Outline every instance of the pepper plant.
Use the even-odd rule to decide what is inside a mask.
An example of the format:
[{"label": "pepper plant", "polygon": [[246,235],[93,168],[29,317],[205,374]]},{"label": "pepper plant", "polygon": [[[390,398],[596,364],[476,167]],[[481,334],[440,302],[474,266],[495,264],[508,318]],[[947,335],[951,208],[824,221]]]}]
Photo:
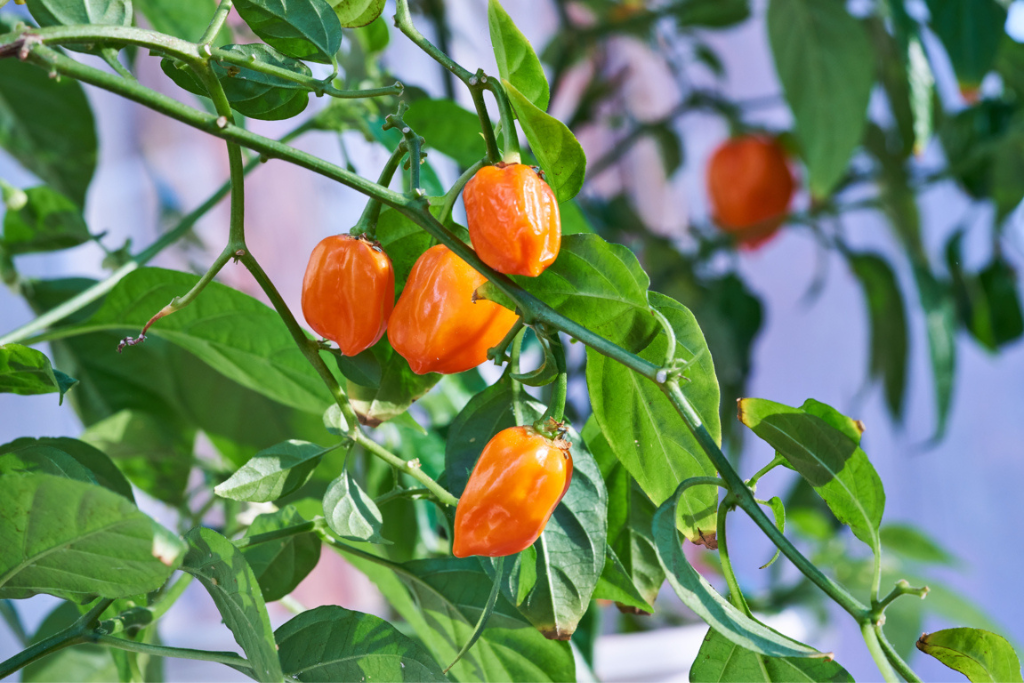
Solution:
[{"label": "pepper plant", "polygon": [[[4,280],[39,313],[33,321],[0,337],[0,389],[18,394],[65,393],[86,427],[80,439],[24,437],[0,448],[0,614],[23,637],[16,601],[44,592],[66,600],[22,650],[0,663],[0,678],[38,667],[85,643],[107,648],[121,680],[149,680],[166,656],[221,662],[257,680],[577,680],[575,647],[590,661],[596,600],[614,601],[626,612],[650,614],[663,583],[709,627],[690,680],[850,680],[832,656],[763,625],[733,572],[726,535],[728,513],[747,514],[814,589],[854,619],[884,680],[919,680],[885,627],[888,608],[929,591],[903,580],[884,586],[883,544],[897,537],[942,554],[918,536],[882,525],[885,490],[861,445],[862,424],[813,399],[796,408],[763,399],[741,399],[738,419],[777,454],[745,478],[722,452],[721,392],[712,355],[694,315],[683,303],[655,290],[633,251],[593,233],[575,203],[588,164],[570,128],[546,112],[551,92],[536,52],[496,0],[487,9],[498,74],[463,67],[418,31],[407,0],[396,1],[394,26],[471,94],[476,114],[387,85],[377,57],[389,38],[380,0],[221,0],[218,5],[121,0],[27,0],[31,17],[7,15],[0,37],[0,144],[45,184],[23,190],[3,182],[6,211],[0,257]],[[351,358],[304,329],[279,292],[264,270],[246,242],[245,177],[256,165],[284,161],[364,193],[367,208],[352,233],[374,239],[393,262],[399,291],[420,254],[440,243],[485,278],[473,297],[506,307],[518,321],[488,355],[503,373],[488,386],[478,372],[416,374],[385,338]],[[115,269],[104,281],[29,279],[18,273],[17,258],[26,253],[63,249],[93,239],[80,216],[97,155],[92,115],[79,82],[108,91],[225,141],[231,180],[140,253],[114,252]],[[449,549],[457,504],[482,448],[499,430],[564,418],[564,437],[572,456],[571,483],[536,543],[508,558],[453,557]],[[485,165],[522,160],[519,130],[564,211],[559,257],[538,277],[499,275],[476,256],[453,212],[464,185]],[[786,536],[783,501],[757,499],[757,483],[779,466],[797,471],[821,510],[869,548],[868,581],[840,582],[843,567],[817,552],[812,560]],[[369,576],[407,627],[334,605],[303,611],[274,631],[265,604],[286,597],[316,565],[325,546]],[[1007,640],[985,629],[956,628],[922,636],[916,646],[974,680],[1021,680],[1018,660]],[[206,588],[244,655],[189,649],[159,641],[159,620],[195,579]],[[225,246],[202,277],[146,265],[227,195],[231,210]],[[308,131],[356,128],[393,152],[376,182],[289,144]],[[192,107],[142,84],[123,61],[159,58],[165,76],[201,100]],[[567,385],[581,370],[566,363],[565,343],[585,346],[589,417],[566,409]],[[846,168],[847,155],[809,150],[811,188],[827,195]],[[277,141],[248,130],[243,118],[278,120],[302,115],[312,94],[331,100]],[[137,489],[180,510],[179,529],[165,528],[135,507]],[[718,592],[682,552],[686,542],[717,558],[729,597]],[[215,281],[220,271],[236,267],[250,271],[272,307]],[[453,159],[466,171],[446,190],[429,164],[429,148]],[[815,8],[840,26],[850,17],[831,0],[784,0],[778,5]],[[234,44],[225,21],[233,8],[262,43]],[[220,458],[195,459],[192,445],[201,431]],[[524,344],[542,351],[539,367],[523,367]],[[250,521],[241,513],[256,502],[275,506]],[[76,51],[101,57],[109,70],[73,57]],[[185,490],[195,469],[205,485]],[[461,125],[436,133],[445,117]],[[49,342],[52,360],[32,345]],[[403,190],[389,189],[400,170]]]}]

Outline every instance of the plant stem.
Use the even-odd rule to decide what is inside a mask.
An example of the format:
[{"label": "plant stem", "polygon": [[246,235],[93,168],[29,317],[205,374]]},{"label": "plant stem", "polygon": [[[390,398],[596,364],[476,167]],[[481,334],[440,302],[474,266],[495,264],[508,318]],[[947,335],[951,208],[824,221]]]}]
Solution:
[{"label": "plant stem", "polygon": [[459,651],[452,662],[441,672],[446,675],[461,659],[468,652],[481,636],[494,609],[502,581],[505,556],[499,556],[494,566],[495,574],[491,590],[479,619],[469,639]]},{"label": "plant stem", "polygon": [[118,57],[119,53],[118,49],[113,47],[109,47],[101,49],[101,55],[105,62],[117,73],[124,78],[136,80],[134,75],[121,63]]},{"label": "plant stem", "polygon": [[[372,237],[376,235],[376,227],[382,208],[382,203],[377,199],[371,196],[358,222],[351,232],[352,236],[365,233]],[[378,184],[382,187],[388,187],[403,158],[408,150],[404,139],[393,152],[384,166],[378,179]]]},{"label": "plant stem", "polygon": [[416,488],[412,489],[395,489],[381,495],[374,499],[374,503],[380,506],[388,502],[399,499],[408,498],[424,498],[433,496],[432,492],[428,489],[424,488]]},{"label": "plant stem", "polygon": [[223,26],[233,6],[233,0],[221,0],[210,23],[199,42],[203,45],[210,45]]},{"label": "plant stem", "polygon": [[221,663],[237,669],[251,669],[248,661],[237,654],[226,652],[208,651],[143,643],[107,635],[91,634],[83,637],[82,640],[105,645],[119,649],[157,656],[188,659]]},{"label": "plant stem", "polygon": [[778,466],[784,464],[785,460],[782,456],[776,454],[774,458],[766,465],[755,473],[747,482],[747,486],[752,490],[756,488],[756,485],[761,478]]},{"label": "plant stem", "polygon": [[482,72],[469,80],[468,84],[481,126],[487,150],[487,158],[490,163],[495,163],[500,159],[500,154],[492,125],[483,94],[483,88],[479,79],[483,76]]},{"label": "plant stem", "polygon": [[355,441],[372,453],[400,471],[410,476],[429,490],[441,503],[451,506],[457,506],[458,499],[431,478],[418,467],[392,453],[361,431],[355,435]]},{"label": "plant stem", "polygon": [[492,93],[496,99],[501,117],[502,131],[504,146],[502,160],[509,164],[517,164],[521,162],[521,152],[518,137],[516,130],[514,114],[503,85],[494,78],[488,78],[484,76],[480,79]]},{"label": "plant stem", "polygon": [[891,665],[896,669],[897,673],[901,676],[909,683],[921,683],[921,679],[900,656],[892,645],[887,639],[881,625],[875,624],[874,629],[880,646]]},{"label": "plant stem", "polygon": [[552,420],[557,423],[562,423],[564,416],[564,411],[567,393],[567,385],[568,377],[564,349],[557,332],[548,339],[551,352],[556,364],[557,374],[551,398],[546,411],[535,425],[539,430],[544,430],[548,421]]},{"label": "plant stem", "polygon": [[453,213],[454,207],[463,189],[470,179],[482,168],[489,163],[486,159],[482,159],[464,171],[444,196],[444,201],[438,219],[442,225],[446,225],[450,219]]},{"label": "plant stem", "polygon": [[264,533],[251,536],[246,536],[233,542],[236,548],[243,549],[264,543],[275,541],[304,533],[309,533],[315,531],[318,527],[318,522],[314,520]]},{"label": "plant stem", "polygon": [[723,574],[730,592],[730,598],[734,605],[748,617],[753,618],[752,613],[742,592],[732,566],[727,544],[726,527],[726,520],[728,512],[734,508],[732,497],[727,495],[719,506],[717,517],[717,538],[719,557],[721,562]]},{"label": "plant stem", "polygon": [[881,645],[876,632],[872,624],[868,623],[861,623],[861,632],[868,649],[886,683],[899,683],[899,679],[892,667]]},{"label": "plant stem", "polygon": [[31,646],[8,659],[0,664],[0,681],[29,664],[53,653],[82,641],[86,632],[97,622],[100,615],[112,604],[114,600],[104,599],[67,628]]}]

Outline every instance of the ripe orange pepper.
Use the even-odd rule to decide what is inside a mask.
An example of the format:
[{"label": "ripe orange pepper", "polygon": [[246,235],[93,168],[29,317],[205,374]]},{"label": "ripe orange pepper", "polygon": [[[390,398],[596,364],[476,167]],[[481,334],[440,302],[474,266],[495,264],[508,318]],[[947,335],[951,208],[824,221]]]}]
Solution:
[{"label": "ripe orange pepper", "polygon": [[457,506],[454,528],[453,554],[458,557],[477,555],[496,557],[517,553],[532,545],[543,531],[550,517],[570,486],[573,464],[568,442],[551,440],[530,427],[513,427],[501,431],[487,443],[474,468]]},{"label": "ripe orange pepper", "polygon": [[466,185],[463,194],[467,215],[468,228],[474,249],[484,262],[499,272],[512,275],[538,276],[556,259],[559,251],[561,234],[558,202],[552,190],[535,169],[525,164],[500,164],[481,168]]},{"label": "ripe orange pepper", "polygon": [[316,333],[337,343],[345,356],[353,356],[375,344],[383,335],[394,307],[395,291],[394,271],[390,260],[377,244],[365,239],[342,234],[324,238],[313,250],[303,280],[301,302],[304,318]]},{"label": "ripe orange pepper", "polygon": [[757,248],[774,236],[784,220],[795,189],[795,181],[787,162],[787,155],[776,140],[760,136],[747,135],[727,141],[714,152],[707,166],[706,177],[713,218],[725,232],[738,233],[741,245],[749,249]]},{"label": "ripe orange pepper", "polygon": [[425,251],[415,263],[389,322],[388,337],[393,348],[408,361],[411,368],[417,375],[432,372],[452,374],[473,368],[485,361],[488,349],[499,343],[518,319],[515,313],[489,300],[474,300],[474,291],[487,280],[442,244]]}]

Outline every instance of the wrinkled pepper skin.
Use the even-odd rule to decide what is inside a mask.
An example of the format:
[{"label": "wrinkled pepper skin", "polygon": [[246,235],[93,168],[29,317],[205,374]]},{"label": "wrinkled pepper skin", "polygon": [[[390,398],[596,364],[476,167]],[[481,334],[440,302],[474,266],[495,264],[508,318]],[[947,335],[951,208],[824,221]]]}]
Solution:
[{"label": "wrinkled pepper skin", "polygon": [[372,346],[383,336],[394,307],[395,291],[394,271],[390,259],[380,248],[366,240],[346,235],[335,235],[324,239],[313,249],[303,280],[301,302],[304,318],[316,333],[337,343],[345,356],[353,356]]},{"label": "wrinkled pepper skin", "polygon": [[463,193],[469,233],[474,249],[483,261],[498,272],[511,275],[538,276],[556,259],[560,248],[561,232],[558,202],[552,190],[533,167],[521,164],[500,164],[481,168],[466,185]]},{"label": "wrinkled pepper skin", "polygon": [[732,139],[721,145],[710,158],[706,173],[707,187],[714,221],[727,233],[747,233],[740,237],[740,245],[750,249],[757,248],[774,236],[784,220],[796,187],[795,180],[787,162],[787,155],[777,141],[766,137],[749,135]]},{"label": "wrinkled pepper skin", "polygon": [[424,252],[414,265],[388,325],[388,338],[394,349],[407,360],[412,370],[419,375],[434,372],[448,374],[458,373],[476,367],[486,360],[487,350],[500,342],[518,319],[515,313],[491,301],[483,300],[473,301],[474,292],[486,279],[443,245],[437,245]]},{"label": "wrinkled pepper skin", "polygon": [[543,531],[550,517],[570,486],[573,466],[568,442],[551,440],[530,427],[513,427],[501,431],[490,440],[479,457],[457,506],[454,528],[453,553],[457,558],[475,555],[495,557],[517,553],[532,545]]}]

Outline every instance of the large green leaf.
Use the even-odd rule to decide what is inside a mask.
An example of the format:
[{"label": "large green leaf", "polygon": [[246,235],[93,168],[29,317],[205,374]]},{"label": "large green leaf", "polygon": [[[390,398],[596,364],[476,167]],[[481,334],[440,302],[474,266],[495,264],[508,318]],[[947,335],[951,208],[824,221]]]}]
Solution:
[{"label": "large green leaf", "polygon": [[334,10],[342,27],[349,28],[363,27],[375,21],[382,13],[385,7],[385,0],[327,0]]},{"label": "large green leaf", "polygon": [[678,4],[673,8],[672,13],[681,27],[723,28],[735,25],[746,20],[751,14],[749,0],[687,0]]},{"label": "large green leaf", "polygon": [[339,49],[342,36],[341,26],[338,16],[325,0],[235,0],[234,7],[257,36],[288,57],[324,63],[330,63]]},{"label": "large green leaf", "polygon": [[[302,112],[308,104],[309,92],[307,88],[289,80],[225,62],[212,61],[213,72],[223,87],[225,95],[235,110],[248,117],[264,120],[279,120],[293,117]],[[226,45],[222,49],[247,57],[250,61],[287,70],[301,76],[312,77],[308,66],[297,60],[283,55],[270,46],[262,44]],[[161,69],[179,86],[196,95],[209,96],[205,86],[198,80],[190,69],[179,69],[173,61],[165,58],[161,62]]]},{"label": "large green leaf", "polygon": [[209,593],[222,617],[225,625],[229,628],[248,659],[252,677],[259,681],[280,682],[283,676],[272,629],[258,582],[243,554],[226,538],[210,529],[199,527],[186,534],[189,549],[181,568],[198,579]]},{"label": "large green leaf", "polygon": [[421,646],[379,617],[349,610],[329,604],[304,612],[281,626],[275,633],[285,674],[303,682],[343,682],[371,681],[390,682],[413,681],[447,681],[439,666]]},{"label": "large green leaf", "polygon": [[380,511],[375,503],[351,476],[347,470],[343,470],[337,479],[330,484],[323,499],[324,517],[331,530],[340,537],[349,540],[377,543],[391,543],[381,536],[382,518]]},{"label": "large green leaf", "polygon": [[560,202],[572,199],[583,186],[586,166],[586,158],[583,148],[565,124],[544,112],[507,80],[503,79],[503,84],[532,150],[545,174],[545,179]]},{"label": "large green leaf", "polygon": [[179,538],[138,510],[129,499],[100,486],[48,474],[7,474],[0,476],[0,500],[4,501],[4,514],[0,516],[0,544],[5,550],[0,556],[0,598],[25,598],[40,592],[75,599],[93,595],[116,599],[159,589],[181,561],[186,549]]},{"label": "large green leaf", "polygon": [[[403,118],[414,130],[426,140],[426,144],[454,160],[461,166],[468,168],[486,156],[486,146],[480,131],[480,121],[476,114],[463,108],[453,101],[445,99],[419,99],[412,103]],[[425,234],[417,225],[416,227],[421,234]]]},{"label": "large green leaf", "polygon": [[908,349],[908,335],[905,306],[895,275],[887,262],[878,255],[865,253],[859,254],[850,253],[848,257],[849,263],[864,292],[870,325],[870,375],[882,379],[887,406],[891,415],[897,418],[902,417],[906,385]]},{"label": "large green leaf", "polygon": [[779,683],[845,681],[852,683],[854,679],[844,668],[834,661],[821,658],[791,657],[774,657],[761,655],[735,644],[712,628],[706,634],[694,663],[691,668],[689,680],[693,683],[748,683],[752,682]]},{"label": "large green leaf", "polygon": [[[596,419],[592,416],[585,425],[582,436],[601,469],[608,492],[608,542],[609,556],[595,593],[596,597],[610,599],[648,613],[654,611],[652,606],[665,579],[664,571],[658,559],[651,530],[652,520],[656,507],[618,459],[605,438]],[[629,583],[623,586],[619,574],[624,574]]]},{"label": "large green leaf", "polygon": [[[73,78],[51,79],[43,69],[16,59],[2,59],[0,63],[0,145],[27,169],[81,207],[85,204],[86,192],[94,172],[97,159],[97,142],[93,114],[81,86]],[[0,22],[0,30],[10,29]]]},{"label": "large green leaf", "polygon": [[993,66],[1001,39],[1005,34],[1007,11],[1006,6],[995,0],[973,0],[969,3],[952,0],[925,0],[931,16],[929,23],[945,47],[959,82],[970,87],[977,87],[983,78]]},{"label": "large green leaf", "polygon": [[[259,584],[264,600],[268,602],[278,600],[292,592],[299,584],[317,565],[321,551],[321,541],[314,533],[302,533],[244,548],[243,554]],[[294,506],[289,505],[274,513],[267,513],[257,516],[247,531],[247,536],[254,536],[301,524],[305,519]]]},{"label": "large green leaf", "polygon": [[1020,662],[1010,643],[1003,637],[991,632],[973,628],[953,628],[922,635],[917,644],[918,649],[934,657],[950,668],[964,674],[972,683],[995,682],[1018,683],[1022,680]]},{"label": "large green leaf", "polygon": [[[321,414],[331,399],[321,379],[299,350],[277,313],[262,303],[230,287],[211,282],[198,298],[188,306],[156,322],[147,334],[166,339],[197,356],[228,377],[277,401],[312,413]],[[106,330],[119,330],[134,335],[159,311],[174,298],[186,294],[199,278],[182,272],[151,268],[135,270],[121,280],[107,296],[99,310],[86,321],[57,334],[63,336]]]},{"label": "large green leaf", "polygon": [[[670,497],[680,482],[695,476],[715,476],[714,467],[672,403],[656,384],[616,362],[588,349],[587,382],[595,417],[613,452],[656,505]],[[677,340],[676,358],[693,362],[685,374],[690,380],[684,389],[713,438],[721,440],[718,388],[712,358],[696,320],[687,308],[663,295],[651,292],[650,301],[672,324]],[[717,490],[701,487],[685,491],[680,509],[680,528],[691,542],[702,543],[714,535],[716,526]],[[667,337],[660,333],[639,355],[654,363],[664,362]]]},{"label": "large green leaf", "polygon": [[[397,211],[386,207],[380,214],[376,232],[376,237],[391,261],[395,272],[396,293],[402,290],[415,262],[431,245],[433,241],[429,234],[412,221]],[[428,144],[433,144],[432,140],[428,138]],[[413,112],[412,107],[407,116]]]},{"label": "large green leaf", "polygon": [[77,25],[88,24],[130,26],[132,22],[132,0],[27,0],[27,6],[33,17],[41,26]]},{"label": "large green leaf", "polygon": [[797,134],[809,172],[809,183],[812,194],[817,197],[827,197],[845,172],[848,162],[861,137],[874,78],[874,54],[863,26],[847,12],[844,3],[837,0],[770,0],[767,21],[770,44],[785,96],[794,114]]},{"label": "large green leaf", "polygon": [[376,426],[401,414],[416,400],[432,388],[442,376],[434,372],[419,376],[411,370],[407,361],[393,349],[385,336],[370,349],[382,369],[379,386],[375,387],[362,386],[352,381],[347,384],[349,397],[353,408],[362,423],[369,426]]},{"label": "large green leaf", "polygon": [[958,562],[957,558],[922,531],[914,527],[903,524],[886,524],[880,528],[880,540],[884,548],[908,559],[928,564],[935,564],[949,566],[956,566]]},{"label": "large green leaf", "polygon": [[59,392],[60,396],[59,402],[62,403],[64,394],[78,382],[59,370],[54,369],[46,355],[37,350],[17,344],[0,345],[0,393],[12,393],[22,395],[35,395]]},{"label": "large green leaf", "polygon": [[956,362],[956,320],[955,305],[948,283],[938,280],[925,265],[915,265],[914,273],[924,314],[929,347],[936,403],[937,423],[934,439],[939,439],[945,432],[952,403],[952,396]]},{"label": "large green leaf", "polygon": [[512,84],[529,102],[542,111],[546,111],[550,97],[549,87],[542,65],[529,41],[516,26],[501,4],[500,0],[488,0],[488,22],[492,46],[500,75],[502,79]]},{"label": "large green leaf", "polygon": [[92,239],[78,206],[64,195],[46,186],[38,186],[24,190],[28,202],[18,210],[8,209],[4,217],[2,238],[0,244],[4,252],[11,256],[26,253],[62,250],[82,244]]},{"label": "large green leaf", "polygon": [[717,592],[693,567],[683,552],[676,527],[676,507],[682,492],[688,485],[685,481],[675,493],[659,507],[653,518],[652,529],[659,558],[669,582],[682,602],[713,628],[735,644],[763,655],[778,657],[811,657],[822,656],[809,647],[783,636],[741,612]]},{"label": "large green leaf", "polygon": [[799,473],[809,482],[839,520],[850,527],[855,536],[870,546],[876,554],[880,551],[879,529],[885,505],[885,496],[881,481],[866,455],[852,435],[835,423],[829,414],[839,415],[823,404],[809,401],[801,408],[794,408],[763,399],[741,399],[739,406],[739,419],[776,450]]},{"label": "large green leaf", "polygon": [[543,274],[535,278],[515,278],[519,284],[558,312],[594,332],[633,351],[641,350],[652,340],[657,324],[649,310],[647,295],[649,280],[634,253],[625,246],[609,243],[595,234],[566,235],[562,241],[558,258]]},{"label": "large green leaf", "polygon": [[215,487],[214,491],[217,495],[235,500],[253,502],[269,502],[293,492],[308,481],[323,456],[338,446],[323,447],[312,443],[296,440],[289,440],[265,449],[259,452],[227,480]]},{"label": "large green leaf", "polygon": [[16,472],[40,472],[100,485],[134,502],[131,486],[119,469],[103,452],[80,440],[65,437],[51,438],[37,438],[23,437],[0,446],[0,475]]}]

